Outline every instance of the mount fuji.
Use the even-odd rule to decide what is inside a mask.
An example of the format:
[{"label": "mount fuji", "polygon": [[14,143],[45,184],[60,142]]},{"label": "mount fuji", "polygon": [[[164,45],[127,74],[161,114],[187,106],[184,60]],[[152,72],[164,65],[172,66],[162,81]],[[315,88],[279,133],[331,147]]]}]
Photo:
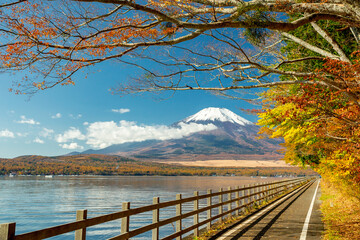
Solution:
[{"label": "mount fuji", "polygon": [[194,133],[178,139],[162,140],[150,140],[139,142],[129,142],[121,144],[117,144],[98,150],[86,150],[80,154],[100,154],[119,155],[131,157],[144,160],[173,160],[200,160],[233,159],[238,160],[242,159],[253,160],[266,160],[281,159],[281,154],[277,151],[282,148],[278,145],[283,141],[280,139],[258,139],[258,135],[259,127],[253,123],[225,108],[216,108],[210,107],[202,110],[197,113],[171,125],[172,128],[180,128],[185,124],[189,124],[214,125],[213,130],[202,131]]},{"label": "mount fuji", "polygon": [[182,121],[180,122],[191,123],[189,122],[203,123],[224,122],[228,122],[234,124],[243,126],[248,125],[252,125],[253,123],[237,115],[231,111],[227,109],[223,108],[218,108],[210,107],[204,109],[193,115],[186,118]]}]

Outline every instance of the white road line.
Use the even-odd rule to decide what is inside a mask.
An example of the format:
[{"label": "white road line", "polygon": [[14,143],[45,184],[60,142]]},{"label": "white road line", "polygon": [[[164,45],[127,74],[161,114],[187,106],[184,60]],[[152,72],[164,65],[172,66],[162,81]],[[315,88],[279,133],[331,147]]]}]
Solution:
[{"label": "white road line", "polygon": [[310,219],[312,212],[313,206],[315,202],[316,197],[319,184],[320,180],[319,179],[314,193],[314,195],[308,211],[304,224],[301,234],[300,239],[298,240],[306,240],[307,233],[309,225]]},{"label": "white road line", "polygon": [[216,239],[218,240],[223,240],[230,236],[235,232],[242,228],[244,226],[248,224],[248,223],[262,215],[269,210],[274,207],[281,204],[283,202],[289,198],[302,189],[303,188],[300,188],[298,189],[282,199],[275,202],[270,205],[256,214],[251,217],[245,221],[241,224],[237,225],[235,228],[228,231],[221,236]]}]

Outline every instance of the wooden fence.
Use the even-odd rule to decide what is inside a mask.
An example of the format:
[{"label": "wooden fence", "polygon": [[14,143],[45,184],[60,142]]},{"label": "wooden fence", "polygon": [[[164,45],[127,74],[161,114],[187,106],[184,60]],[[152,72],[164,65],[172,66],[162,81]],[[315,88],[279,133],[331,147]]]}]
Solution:
[{"label": "wooden fence", "polygon": [[[130,202],[124,202],[122,206],[122,211],[90,218],[87,218],[87,210],[78,210],[76,213],[76,221],[69,223],[27,233],[15,235],[16,223],[12,223],[0,224],[0,240],[33,240],[44,239],[75,231],[75,240],[86,240],[86,228],[96,225],[116,220],[121,218],[121,228],[119,227],[119,235],[108,239],[109,240],[117,240],[128,239],[152,230],[152,240],[159,240],[159,228],[166,225],[171,224],[175,224],[175,232],[161,239],[166,240],[174,239],[179,240],[185,235],[193,231],[194,236],[198,236],[200,227],[210,228],[215,221],[221,221],[227,217],[236,216],[250,208],[268,201],[273,198],[295,189],[309,182],[314,180],[314,178],[296,178],[294,179],[250,185],[241,187],[229,188],[226,190],[221,189],[217,192],[213,192],[209,189],[206,194],[200,195],[196,190],[193,197],[183,198],[181,194],[176,194],[176,200],[169,201],[160,203],[158,196],[153,199],[153,204],[141,207],[130,209]],[[148,212],[152,210],[152,223],[130,231],[130,216],[142,213]],[[160,219],[160,209],[172,206],[176,208],[174,216],[166,219]],[[183,204],[193,202],[193,211],[183,213],[182,208]],[[189,227],[183,228],[182,220],[193,216],[193,224]],[[206,206],[199,208],[199,200],[206,200]],[[200,221],[199,213],[207,213],[205,220]],[[213,209],[217,209],[217,214],[213,216]],[[213,200],[217,197],[217,201]]]}]

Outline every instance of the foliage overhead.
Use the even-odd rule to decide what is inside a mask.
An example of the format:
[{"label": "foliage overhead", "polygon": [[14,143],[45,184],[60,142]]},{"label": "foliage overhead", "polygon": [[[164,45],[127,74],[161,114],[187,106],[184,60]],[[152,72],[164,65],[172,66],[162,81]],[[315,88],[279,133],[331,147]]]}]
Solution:
[{"label": "foliage overhead", "polygon": [[[295,62],[320,61],[324,57],[347,61],[341,50],[333,42],[329,43],[335,51],[321,48],[288,32],[322,20],[336,22],[343,27],[351,29],[353,37],[359,38],[358,28],[360,24],[360,3],[355,0],[340,1],[336,0],[308,0],[304,1],[280,0],[247,1],[229,0],[90,0],[10,0],[0,6],[1,11],[0,26],[0,67],[5,71],[19,71],[26,70],[27,76],[16,82],[11,90],[17,93],[31,93],[60,84],[64,85],[75,84],[77,72],[107,60],[115,60],[141,68],[144,74],[124,83],[115,90],[124,93],[170,90],[208,90],[233,97],[237,96],[236,90],[297,83],[300,82],[313,83],[304,79],[298,80],[295,78],[311,76],[315,73],[307,69],[293,71],[283,68]],[[309,49],[312,53],[303,58],[290,58],[279,50],[288,40]],[[285,75],[294,77],[286,81],[275,81],[273,75]],[[152,61],[154,68],[148,68],[147,61]],[[296,18],[287,17],[289,13],[296,14]]]}]

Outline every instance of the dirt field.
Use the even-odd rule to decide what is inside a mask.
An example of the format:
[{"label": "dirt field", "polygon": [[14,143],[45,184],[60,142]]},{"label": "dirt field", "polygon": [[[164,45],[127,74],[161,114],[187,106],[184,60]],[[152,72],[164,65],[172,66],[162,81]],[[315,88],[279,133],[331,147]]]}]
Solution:
[{"label": "dirt field", "polygon": [[164,161],[160,163],[175,164],[177,164],[185,166],[193,166],[212,167],[290,167],[293,165],[287,164],[283,161],[279,160],[204,160],[202,161]]}]

